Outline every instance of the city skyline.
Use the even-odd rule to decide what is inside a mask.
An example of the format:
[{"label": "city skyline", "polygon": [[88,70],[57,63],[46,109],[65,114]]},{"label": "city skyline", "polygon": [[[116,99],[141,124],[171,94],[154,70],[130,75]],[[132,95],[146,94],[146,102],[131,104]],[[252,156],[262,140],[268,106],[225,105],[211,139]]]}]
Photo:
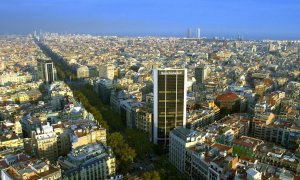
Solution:
[{"label": "city skyline", "polygon": [[281,1],[235,0],[162,0],[125,1],[117,0],[104,1],[88,0],[10,0],[0,2],[0,172],[2,180],[29,179],[73,180],[84,179],[97,180],[101,179],[182,180],[243,180],[276,179],[293,180],[300,179],[300,42],[299,3],[294,0]]},{"label": "city skyline", "polygon": [[217,0],[211,1],[170,1],[168,0],[163,2],[152,0],[140,2],[133,0],[124,2],[117,0],[106,2],[100,2],[92,0],[86,1],[78,0],[72,1],[68,0],[58,1],[42,1],[32,0],[24,2],[17,0],[6,2],[1,2],[0,7],[0,34],[28,34],[40,29],[50,32],[103,35],[132,36],[168,36],[185,37],[187,28],[191,27],[193,30],[191,35],[196,36],[196,28],[201,28],[201,36],[210,38],[216,36],[220,38],[231,38],[236,39],[239,33],[244,39],[282,39],[293,40],[300,39],[299,24],[296,20],[300,16],[299,2],[291,0],[283,2],[279,1],[252,1],[248,0],[244,1],[231,0],[225,2]]}]

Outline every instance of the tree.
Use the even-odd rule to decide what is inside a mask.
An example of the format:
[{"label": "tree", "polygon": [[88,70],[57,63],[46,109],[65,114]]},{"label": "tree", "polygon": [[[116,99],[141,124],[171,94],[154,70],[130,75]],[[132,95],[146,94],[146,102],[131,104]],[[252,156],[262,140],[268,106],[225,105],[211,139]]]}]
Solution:
[{"label": "tree", "polygon": [[144,180],[160,180],[161,179],[160,176],[159,172],[155,171],[150,171],[152,172],[146,171],[142,176]]},{"label": "tree", "polygon": [[110,134],[108,137],[108,145],[112,148],[115,153],[117,158],[120,171],[124,172],[128,172],[129,168],[130,169],[134,159],[135,159],[136,155],[135,150],[130,147],[125,141],[123,137],[119,132],[117,132]]},{"label": "tree", "polygon": [[159,174],[161,179],[171,179],[178,180],[182,179],[182,180],[186,179],[168,160],[168,158],[164,155],[162,155],[159,160],[158,160],[154,163],[155,167],[155,170],[160,173]]},{"label": "tree", "polygon": [[149,142],[148,135],[141,131],[134,129],[128,129],[125,131],[127,143],[128,141],[130,145],[131,146],[135,149],[137,154],[139,158],[144,159],[147,154],[152,154],[153,152],[153,146],[151,142]]},{"label": "tree", "polygon": [[110,134],[108,137],[108,142],[109,146],[110,146],[114,149],[118,148],[120,145],[124,143],[124,141],[123,136],[118,132],[117,132]]},{"label": "tree", "polygon": [[152,180],[151,176],[151,172],[146,171],[143,175],[144,176],[142,176],[144,180]]}]

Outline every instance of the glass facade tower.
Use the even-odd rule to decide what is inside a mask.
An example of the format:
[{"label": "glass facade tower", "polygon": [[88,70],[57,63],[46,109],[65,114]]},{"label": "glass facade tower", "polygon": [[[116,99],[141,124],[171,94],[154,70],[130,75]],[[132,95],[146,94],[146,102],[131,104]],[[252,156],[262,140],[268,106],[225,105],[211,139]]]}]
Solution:
[{"label": "glass facade tower", "polygon": [[154,81],[154,112],[153,135],[153,140],[155,144],[162,144],[167,145],[169,137],[169,132],[176,127],[185,127],[186,123],[186,94],[187,86],[186,88],[187,70],[185,69],[157,69],[153,71]]}]

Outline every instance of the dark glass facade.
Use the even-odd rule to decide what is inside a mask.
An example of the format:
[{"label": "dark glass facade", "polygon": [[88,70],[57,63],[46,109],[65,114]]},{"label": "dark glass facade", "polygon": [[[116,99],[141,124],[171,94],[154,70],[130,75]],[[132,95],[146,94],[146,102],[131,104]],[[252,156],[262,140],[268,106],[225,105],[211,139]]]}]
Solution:
[{"label": "dark glass facade", "polygon": [[198,67],[196,67],[195,70],[195,78],[197,83],[199,83],[203,84],[204,82],[204,67],[200,66]]},{"label": "dark glass facade", "polygon": [[46,65],[47,71],[46,72],[48,73],[44,74],[47,76],[46,79],[47,82],[52,83],[54,80],[54,76],[53,63],[47,63]]},{"label": "dark glass facade", "polygon": [[157,75],[157,104],[157,143],[168,144],[169,133],[173,128],[178,127],[182,127],[185,123],[184,119],[185,107],[185,72],[184,68],[179,70],[158,70]]},{"label": "dark glass facade", "polygon": [[47,84],[51,84],[52,82],[56,80],[56,71],[53,63],[52,60],[44,59],[38,59],[37,61],[38,79],[43,79]]}]

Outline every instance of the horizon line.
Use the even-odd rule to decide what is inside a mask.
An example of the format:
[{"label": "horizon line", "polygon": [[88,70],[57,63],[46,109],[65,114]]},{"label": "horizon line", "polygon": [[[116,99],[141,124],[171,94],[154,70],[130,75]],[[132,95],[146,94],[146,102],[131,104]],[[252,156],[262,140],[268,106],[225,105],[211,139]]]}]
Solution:
[{"label": "horizon line", "polygon": [[[168,38],[177,38],[189,40],[216,40],[223,41],[227,40],[232,41],[300,41],[300,39],[280,38],[241,38],[240,40],[236,38],[231,37],[219,36],[215,35],[205,36],[200,37],[202,38],[192,37],[188,38],[187,36],[177,35],[146,35],[145,33],[141,33],[141,35],[121,35],[121,33],[116,33],[116,35],[111,34],[107,35],[104,33],[84,33],[80,32],[76,33],[66,32],[55,32],[43,31],[43,33],[49,33],[51,34],[56,33],[59,35],[87,35],[103,37],[129,37],[133,38],[146,37]],[[20,36],[24,36],[33,35],[34,31],[30,32],[32,33],[0,33],[0,36],[14,36],[12,35]]]}]

